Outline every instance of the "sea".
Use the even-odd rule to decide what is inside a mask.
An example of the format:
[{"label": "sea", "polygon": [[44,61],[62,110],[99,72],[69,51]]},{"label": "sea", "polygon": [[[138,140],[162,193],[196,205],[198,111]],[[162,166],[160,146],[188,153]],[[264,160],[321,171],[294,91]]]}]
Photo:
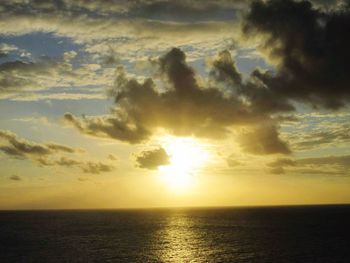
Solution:
[{"label": "sea", "polygon": [[234,208],[189,208],[110,210],[74,210],[30,211],[0,211],[0,262],[140,262],[230,262],[234,263],[253,262],[279,263],[288,262],[314,263],[350,262],[350,205],[325,205],[321,206],[238,207]]}]

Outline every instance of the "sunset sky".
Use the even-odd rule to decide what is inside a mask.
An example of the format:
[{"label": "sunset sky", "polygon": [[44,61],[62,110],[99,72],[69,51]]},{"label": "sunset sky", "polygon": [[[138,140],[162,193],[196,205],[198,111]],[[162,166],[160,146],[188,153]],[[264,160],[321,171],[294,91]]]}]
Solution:
[{"label": "sunset sky", "polygon": [[133,1],[113,0],[0,0],[0,209],[120,208],[186,206],[219,206],[350,203],[350,1],[324,0],[302,1],[282,0],[268,1],[220,0],[137,0]]}]

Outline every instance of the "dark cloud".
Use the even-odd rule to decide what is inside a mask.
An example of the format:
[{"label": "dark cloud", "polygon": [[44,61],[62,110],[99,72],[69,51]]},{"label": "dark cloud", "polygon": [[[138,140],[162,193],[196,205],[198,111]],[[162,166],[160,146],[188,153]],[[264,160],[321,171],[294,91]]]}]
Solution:
[{"label": "dark cloud", "polygon": [[108,155],[108,159],[109,159],[113,161],[118,160],[118,159],[115,155],[111,154]]},{"label": "dark cloud", "polygon": [[74,166],[79,165],[82,163],[78,161],[70,158],[65,157],[61,157],[60,159],[55,161],[54,164],[61,166],[71,167]]},{"label": "dark cloud", "polygon": [[[115,82],[115,86],[109,91],[110,95],[115,98],[115,106],[110,115],[103,117],[87,117],[79,118],[67,112],[63,118],[85,134],[101,137],[108,137],[130,143],[140,143],[148,139],[158,128],[162,128],[177,136],[193,136],[218,139],[224,138],[231,133],[233,127],[247,126],[252,127],[260,127],[242,137],[241,144],[245,150],[257,154],[290,153],[290,149],[279,136],[277,126],[274,122],[283,120],[272,120],[270,112],[282,108],[276,103],[262,106],[258,96],[245,96],[243,91],[249,84],[243,84],[242,79],[228,51],[221,52],[218,57],[213,63],[213,68],[210,75],[216,84],[220,82],[229,83],[228,87],[231,91],[208,85],[199,84],[195,72],[186,62],[185,53],[179,49],[173,48],[158,60],[159,71],[164,87],[160,88],[155,85],[155,80],[148,78],[142,84],[135,79],[127,78],[125,72],[119,69]],[[250,139],[253,135],[255,144],[251,144]],[[271,125],[259,125],[262,123],[271,123]]]},{"label": "dark cloud", "polygon": [[73,153],[79,151],[83,151],[78,149],[73,148],[63,145],[52,143],[47,143],[46,145],[50,150],[57,151],[65,152],[69,153]]},{"label": "dark cloud", "polygon": [[238,141],[243,149],[245,151],[254,154],[290,154],[291,151],[287,143],[284,142],[280,137],[276,126],[272,124],[265,124],[252,129],[253,130],[244,132],[239,136]]},{"label": "dark cloud", "polygon": [[[272,114],[284,112],[290,112],[295,110],[295,108],[289,100],[288,98],[279,95],[272,90],[261,80],[260,75],[261,77],[261,73],[258,69],[253,71],[250,77],[244,85],[243,85],[240,93],[248,100],[252,108],[256,112],[264,113],[268,114]],[[265,73],[266,76],[270,73]]]},{"label": "dark cloud", "polygon": [[[98,0],[94,1],[90,0],[64,0],[60,1],[44,0],[39,3],[35,1],[18,0],[14,1],[8,0],[1,0],[0,5],[0,18],[1,34],[6,35],[23,35],[35,32],[49,33],[61,37],[66,37],[90,44],[96,45],[97,53],[103,52],[101,46],[107,47],[105,40],[109,40],[117,45],[116,51],[120,55],[126,55],[124,47],[128,46],[126,53],[130,51],[129,47],[142,53],[146,50],[158,51],[164,48],[164,41],[170,45],[174,44],[173,40],[188,43],[183,39],[197,40],[202,37],[206,39],[214,40],[218,33],[221,34],[221,38],[230,39],[233,25],[239,20],[237,15],[244,5],[245,1],[221,1],[205,0],[200,2],[184,0],[178,1],[150,0],[142,1]],[[115,57],[110,57],[105,60],[107,64],[115,62]],[[144,49],[139,49],[141,44]],[[98,41],[103,39],[103,43]]]},{"label": "dark cloud", "polygon": [[78,180],[79,181],[83,182],[88,181],[88,178],[83,177],[79,177]]},{"label": "dark cloud", "polygon": [[260,70],[255,70],[244,82],[242,75],[238,70],[234,61],[229,51],[227,50],[221,52],[212,64],[213,68],[210,72],[210,77],[214,80],[216,85],[220,85],[224,83],[225,90],[224,91],[230,94],[233,94],[238,97],[249,103],[250,111],[258,115],[292,111],[295,109],[287,99],[276,94],[266,87],[266,86],[260,79]]},{"label": "dark cloud", "polygon": [[[115,99],[116,106],[110,116],[102,118],[86,118],[80,119],[69,113],[65,114],[65,119],[76,127],[82,132],[90,135],[108,137],[131,143],[139,143],[150,137],[156,128],[164,128],[173,134],[180,136],[187,136],[191,135],[210,138],[223,138],[230,133],[229,127],[236,125],[248,125],[270,118],[266,114],[258,112],[252,112],[250,107],[234,94],[228,95],[217,88],[211,87],[204,87],[199,85],[194,71],[186,62],[185,53],[179,49],[175,48],[160,58],[158,63],[160,72],[166,86],[162,91],[157,87],[152,79],[146,79],[142,84],[134,79],[128,79],[123,71],[119,71],[114,88],[109,92]],[[225,54],[220,58],[229,60]]]},{"label": "dark cloud", "polygon": [[350,175],[350,155],[345,155],[341,156],[331,156],[323,157],[303,158],[292,160],[294,159],[282,158],[278,159],[266,165],[270,168],[270,172],[274,174],[282,174],[286,173],[285,168],[289,167],[292,172],[299,174],[303,174],[334,175]]},{"label": "dark cloud", "polygon": [[325,157],[309,158],[305,158],[297,160],[297,164],[300,165],[312,165],[318,167],[324,165],[333,165],[338,166],[345,169],[350,169],[350,155],[346,155],[342,156],[329,156]]},{"label": "dark cloud", "polygon": [[144,18],[171,21],[189,21],[187,22],[204,21],[227,20],[236,18],[237,9],[245,1],[201,1],[201,3],[194,1],[185,1],[182,0],[178,1],[151,1],[143,3],[144,4],[134,5],[129,11],[129,15]]},{"label": "dark cloud", "polygon": [[104,172],[109,172],[113,170],[114,166],[103,162],[81,161],[63,156],[57,157],[60,154],[70,154],[83,152],[82,150],[59,144],[53,143],[37,143],[20,138],[15,134],[9,131],[0,130],[0,150],[7,155],[14,157],[32,160],[41,166],[53,166],[74,167],[78,167],[85,173],[98,174]]},{"label": "dark cloud", "polygon": [[315,7],[320,8],[322,8],[328,11],[336,10],[340,10],[347,6],[350,2],[347,0],[312,0],[311,2],[313,3]]},{"label": "dark cloud", "polygon": [[273,167],[270,169],[270,173],[273,174],[278,174],[276,175],[285,174],[285,170],[284,167],[279,166],[277,167]]},{"label": "dark cloud", "polygon": [[114,168],[114,166],[100,162],[94,162],[88,161],[90,162],[82,163],[80,166],[80,167],[84,173],[97,174],[99,174],[105,172],[109,172],[113,170]]},{"label": "dark cloud", "polygon": [[163,148],[160,147],[155,149],[141,152],[140,154],[136,156],[136,162],[138,166],[138,167],[142,168],[151,169],[151,170],[156,169],[160,166],[169,164],[170,158],[170,157]]},{"label": "dark cloud", "polygon": [[102,0],[78,0],[72,1],[68,0],[58,1],[47,0],[33,1],[18,0],[14,2],[10,0],[3,0],[0,5],[6,13],[17,14],[23,14],[32,15],[40,13],[75,15],[87,14],[92,16],[103,17],[115,15],[128,18],[141,18],[157,20],[190,21],[188,22],[199,21],[228,20],[236,17],[236,10],[240,9],[244,6],[246,1],[240,0],[233,1],[219,0],[221,1],[205,0],[200,2],[196,1],[181,0],[175,1],[165,0],[146,0],[128,1],[112,0],[108,1]]},{"label": "dark cloud", "polygon": [[349,172],[348,172],[341,170],[327,170],[315,168],[302,168],[304,169],[299,169],[298,168],[297,173],[304,175],[315,175],[320,176],[318,175],[325,176],[349,176]]},{"label": "dark cloud", "polygon": [[266,165],[270,167],[270,173],[275,174],[284,174],[285,172],[285,167],[293,167],[297,165],[297,162],[291,159],[285,158],[280,158]]},{"label": "dark cloud", "polygon": [[296,164],[298,168],[296,171],[300,174],[321,175],[350,176],[350,155],[344,155],[340,156],[332,156],[322,157],[304,158],[296,160]]},{"label": "dark cloud", "polygon": [[286,158],[280,158],[268,164],[269,167],[278,167],[291,166],[295,166],[296,164],[296,162],[294,160]]},{"label": "dark cloud", "polygon": [[230,155],[226,160],[228,166],[231,167],[235,167],[243,165],[244,164],[240,161],[236,160],[236,157],[234,155]]},{"label": "dark cloud", "polygon": [[86,161],[80,161],[75,159],[69,158],[63,156],[63,157],[56,159],[50,159],[42,158],[35,160],[42,166],[61,166],[65,167],[72,168],[76,167],[81,169],[81,171],[85,173],[96,174],[112,171],[115,167],[114,166],[107,163],[102,162]]},{"label": "dark cloud", "polygon": [[29,157],[38,158],[59,152],[64,152],[73,153],[79,150],[64,145],[49,143],[42,144],[30,141],[24,139],[18,138],[18,136],[10,131],[0,130],[0,140],[5,142],[0,145],[0,151],[4,152],[5,154],[17,157]]},{"label": "dark cloud", "polygon": [[274,101],[290,99],[306,102],[334,109],[342,106],[350,100],[350,80],[348,72],[350,71],[350,54],[349,50],[350,42],[350,11],[346,8],[332,12],[327,12],[313,7],[311,2],[307,1],[277,0],[269,1],[254,1],[244,21],[244,33],[252,36],[263,35],[265,39],[263,45],[270,58],[279,61],[275,73],[255,71],[254,77],[262,82],[268,93],[272,94]]},{"label": "dark cloud", "polygon": [[237,68],[235,62],[232,58],[231,53],[227,50],[223,50],[225,51],[220,52],[217,59],[213,61],[213,67],[210,73],[210,76],[219,82],[227,82],[236,88],[236,89],[242,85],[242,77]]},{"label": "dark cloud", "polygon": [[85,117],[81,120],[70,113],[64,114],[64,119],[68,122],[74,125],[80,132],[93,136],[102,137],[106,137],[128,142],[132,144],[137,143],[141,143],[149,137],[150,133],[143,127],[139,124],[135,124],[134,120],[131,119],[120,111],[115,111],[115,116],[103,117],[97,117],[91,118]]},{"label": "dark cloud", "polygon": [[11,180],[16,181],[20,181],[23,179],[19,176],[17,175],[13,175],[8,178]]}]

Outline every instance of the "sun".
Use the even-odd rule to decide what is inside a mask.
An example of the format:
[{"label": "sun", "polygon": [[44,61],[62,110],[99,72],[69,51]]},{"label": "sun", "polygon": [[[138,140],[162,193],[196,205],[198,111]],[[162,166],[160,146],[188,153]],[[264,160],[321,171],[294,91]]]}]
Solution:
[{"label": "sun", "polygon": [[192,138],[172,137],[166,137],[162,139],[162,146],[170,157],[170,161],[168,165],[161,166],[158,168],[161,176],[169,188],[177,192],[183,192],[189,189],[193,184],[196,175],[199,171],[204,165],[209,158],[209,154],[204,144],[202,144],[198,141]]}]

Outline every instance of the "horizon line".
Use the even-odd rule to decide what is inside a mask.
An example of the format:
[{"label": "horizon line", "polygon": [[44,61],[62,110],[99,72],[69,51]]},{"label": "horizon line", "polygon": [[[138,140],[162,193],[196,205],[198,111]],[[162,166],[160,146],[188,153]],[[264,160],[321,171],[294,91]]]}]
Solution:
[{"label": "horizon line", "polygon": [[100,211],[123,210],[155,210],[178,209],[228,209],[233,208],[231,209],[238,208],[236,209],[243,208],[266,208],[301,207],[324,206],[350,206],[350,203],[309,203],[307,204],[281,204],[259,205],[241,205],[207,206],[162,206],[140,207],[114,207],[107,208],[109,207],[103,208],[33,208],[35,209],[29,208],[1,209],[0,208],[0,213],[3,212],[30,211],[89,211]]}]

